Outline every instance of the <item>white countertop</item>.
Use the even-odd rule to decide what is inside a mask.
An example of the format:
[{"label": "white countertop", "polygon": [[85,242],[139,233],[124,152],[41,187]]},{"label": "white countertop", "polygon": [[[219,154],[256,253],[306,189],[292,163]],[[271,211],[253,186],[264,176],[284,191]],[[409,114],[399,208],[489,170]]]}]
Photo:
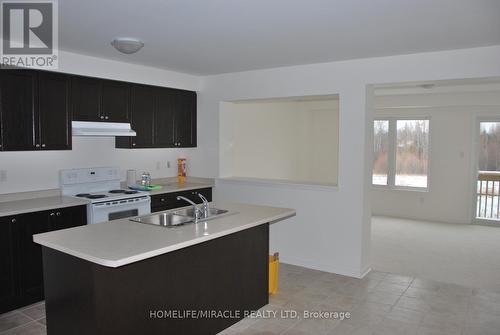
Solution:
[{"label": "white countertop", "polygon": [[83,205],[86,205],[89,201],[85,199],[78,199],[78,198],[55,195],[57,196],[52,196],[19,200],[0,202],[0,217],[5,216],[16,215],[24,213],[40,211],[68,207]]},{"label": "white countertop", "polygon": [[[90,202],[86,199],[80,199],[72,197],[61,196],[59,188],[58,189],[44,190],[4,194],[0,194],[0,217],[52,209],[83,205]],[[214,187],[214,179],[193,177],[187,177],[185,183],[179,183],[176,176],[167,178],[154,179],[152,184],[161,185],[161,189],[148,192],[153,196],[158,194],[162,194],[203,188]],[[126,188],[125,182],[121,187]]]},{"label": "white countertop", "polygon": [[172,228],[168,228],[134,222],[127,219],[123,219],[34,235],[33,240],[39,244],[94,263],[109,267],[118,267],[190,246],[270,222],[278,221],[295,215],[295,210],[291,209],[243,204],[217,202],[209,206],[229,210],[229,213],[214,219]]}]

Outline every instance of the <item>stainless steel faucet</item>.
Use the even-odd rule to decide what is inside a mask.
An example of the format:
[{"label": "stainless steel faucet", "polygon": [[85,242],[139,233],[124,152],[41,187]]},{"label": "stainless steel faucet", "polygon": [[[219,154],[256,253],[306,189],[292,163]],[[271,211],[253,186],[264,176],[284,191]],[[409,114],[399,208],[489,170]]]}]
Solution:
[{"label": "stainless steel faucet", "polygon": [[202,210],[203,217],[205,218],[209,216],[209,203],[207,199],[201,193],[197,193],[200,199],[203,201]]},{"label": "stainless steel faucet", "polygon": [[193,206],[195,218],[195,223],[201,216],[201,210],[198,208],[196,203],[195,203],[191,200],[183,196],[177,196],[177,200],[183,200],[187,202]]}]

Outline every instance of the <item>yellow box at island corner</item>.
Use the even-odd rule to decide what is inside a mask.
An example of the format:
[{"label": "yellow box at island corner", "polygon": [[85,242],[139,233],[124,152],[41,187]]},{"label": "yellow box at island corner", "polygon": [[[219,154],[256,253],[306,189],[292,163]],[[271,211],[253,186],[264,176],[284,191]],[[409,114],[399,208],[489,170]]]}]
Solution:
[{"label": "yellow box at island corner", "polygon": [[278,289],[278,283],[279,263],[279,259],[277,254],[269,256],[269,294],[271,295],[277,293]]}]

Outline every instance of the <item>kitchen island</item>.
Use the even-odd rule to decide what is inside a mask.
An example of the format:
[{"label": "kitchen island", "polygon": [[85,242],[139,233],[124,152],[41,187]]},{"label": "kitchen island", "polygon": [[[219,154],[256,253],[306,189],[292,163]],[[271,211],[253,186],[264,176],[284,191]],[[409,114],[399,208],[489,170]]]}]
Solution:
[{"label": "kitchen island", "polygon": [[43,253],[47,326],[48,335],[74,334],[215,334],[242,319],[247,313],[268,304],[268,276],[269,224],[295,215],[295,211],[290,209],[229,203],[217,203],[210,206],[228,210],[228,214],[209,220],[172,228],[143,224],[125,219],[35,235],[34,241],[42,245]]}]

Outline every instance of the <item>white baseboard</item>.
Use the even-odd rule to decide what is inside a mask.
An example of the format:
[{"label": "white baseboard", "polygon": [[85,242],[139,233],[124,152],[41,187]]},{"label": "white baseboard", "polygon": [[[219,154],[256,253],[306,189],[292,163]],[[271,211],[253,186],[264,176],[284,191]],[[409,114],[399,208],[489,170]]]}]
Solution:
[{"label": "white baseboard", "polygon": [[326,264],[319,262],[290,257],[280,256],[280,262],[303,267],[316,270],[337,274],[352,277],[361,279],[365,276],[371,271],[370,266],[364,269],[344,268],[336,266],[333,264]]}]

